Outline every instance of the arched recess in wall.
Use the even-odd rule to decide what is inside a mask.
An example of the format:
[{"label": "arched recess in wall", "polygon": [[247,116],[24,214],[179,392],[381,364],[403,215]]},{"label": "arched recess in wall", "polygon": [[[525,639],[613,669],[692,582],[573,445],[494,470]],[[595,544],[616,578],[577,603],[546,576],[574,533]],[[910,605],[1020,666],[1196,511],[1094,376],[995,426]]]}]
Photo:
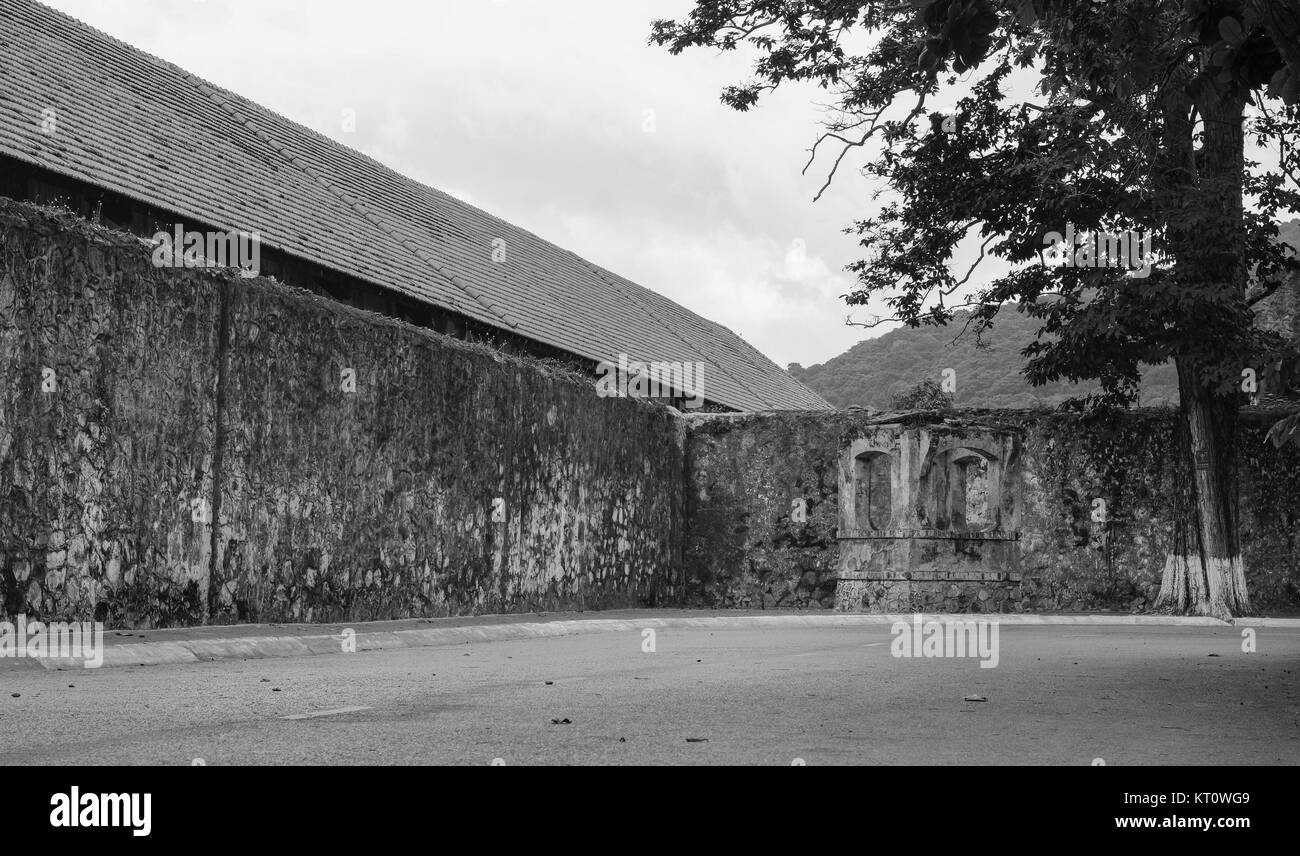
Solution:
[{"label": "arched recess in wall", "polygon": [[921,477],[921,503],[917,513],[935,529],[954,532],[979,532],[997,529],[1000,522],[1000,468],[995,454],[985,449],[961,446],[935,451],[927,461]]},{"label": "arched recess in wall", "polygon": [[972,532],[978,532],[996,528],[999,514],[991,480],[995,460],[992,455],[981,450],[959,449],[951,453],[950,498],[951,517],[954,529]]},{"label": "arched recess in wall", "polygon": [[868,450],[857,455],[854,460],[854,505],[856,516],[855,527],[864,530],[876,530],[890,528],[893,504],[892,485],[892,460],[890,454],[876,450]]}]

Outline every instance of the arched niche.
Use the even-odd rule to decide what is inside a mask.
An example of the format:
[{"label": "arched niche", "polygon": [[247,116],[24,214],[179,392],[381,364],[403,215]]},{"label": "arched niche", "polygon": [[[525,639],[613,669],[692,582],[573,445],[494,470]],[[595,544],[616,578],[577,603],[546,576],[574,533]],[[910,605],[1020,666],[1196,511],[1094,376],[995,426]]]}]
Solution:
[{"label": "arched niche", "polygon": [[950,487],[949,506],[953,528],[959,531],[980,532],[999,528],[1001,471],[998,457],[984,449],[961,447],[949,452],[951,473],[949,480]]},{"label": "arched niche", "polygon": [[946,443],[931,448],[921,469],[918,516],[936,530],[954,532],[981,532],[999,529],[1001,521],[1001,490],[1002,474],[1000,460],[996,451],[981,446]]},{"label": "arched niche", "polygon": [[853,458],[854,509],[854,528],[862,530],[889,529],[893,514],[893,457],[886,452],[874,449],[861,452]]},{"label": "arched niche", "polygon": [[900,503],[906,502],[903,497],[904,487],[900,472],[900,459],[897,435],[881,432],[870,437],[854,440],[843,452],[840,461],[840,495],[841,529],[845,532],[885,530],[898,525]]}]

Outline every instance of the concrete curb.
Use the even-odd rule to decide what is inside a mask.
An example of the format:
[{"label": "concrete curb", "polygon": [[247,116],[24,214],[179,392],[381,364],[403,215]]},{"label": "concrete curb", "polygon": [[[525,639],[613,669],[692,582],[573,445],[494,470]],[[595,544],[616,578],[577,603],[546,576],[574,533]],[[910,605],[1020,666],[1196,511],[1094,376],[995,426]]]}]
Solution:
[{"label": "concrete curb", "polygon": [[[354,633],[355,651],[414,648],[482,642],[677,628],[698,629],[841,628],[891,625],[897,621],[912,622],[915,615],[853,614],[832,614],[593,619],[498,624]],[[345,632],[336,634],[248,637],[113,645],[104,647],[103,667],[136,666],[205,662],[226,659],[256,659],[344,653],[349,638]],[[1163,626],[1300,628],[1300,619],[1244,618],[1226,622],[1206,617],[1134,615],[1036,615],[991,613],[987,614],[924,614],[923,619],[959,624],[976,620],[995,621],[1001,626]],[[37,661],[48,670],[71,670],[84,668],[82,660],[47,658]]]}]

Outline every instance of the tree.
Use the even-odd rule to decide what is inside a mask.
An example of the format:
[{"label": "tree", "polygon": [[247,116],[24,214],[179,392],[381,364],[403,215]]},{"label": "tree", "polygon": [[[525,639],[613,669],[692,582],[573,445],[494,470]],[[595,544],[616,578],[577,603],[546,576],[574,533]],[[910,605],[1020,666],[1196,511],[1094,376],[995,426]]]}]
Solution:
[{"label": "tree", "polygon": [[897,410],[924,410],[947,409],[952,407],[953,401],[951,393],[944,391],[936,381],[927,378],[916,385],[906,392],[893,396],[892,405]]},{"label": "tree", "polygon": [[[675,53],[697,45],[730,51],[747,44],[758,53],[754,80],[723,90],[724,104],[748,111],[765,92],[787,81],[813,81],[835,96],[806,170],[830,149],[824,192],[849,154],[880,148],[861,171],[882,181],[890,195],[881,211],[850,226],[869,256],[850,266],[859,277],[850,304],[882,300],[898,322],[945,325],[962,309],[977,336],[1009,307],[1039,322],[1039,338],[1024,350],[1026,376],[1033,382],[1096,380],[1100,391],[1082,403],[1094,408],[1128,405],[1136,395],[1140,365],[1174,362],[1180,383],[1180,457],[1187,471],[1163,578],[1161,602],[1174,609],[1224,617],[1250,611],[1237,528],[1237,416],[1251,371],[1285,354],[1285,342],[1255,327],[1251,305],[1277,288],[1296,263],[1276,240],[1278,213],[1300,211],[1300,157],[1293,145],[1300,130],[1300,0],[914,0],[910,3],[830,0],[698,0],[687,20],[654,22],[651,40]],[[950,270],[954,248],[969,235],[980,240],[978,261],[964,272]],[[1279,163],[1272,169],[1246,159],[1246,137],[1280,147]],[[1012,273],[976,285],[972,275],[989,255],[1012,262]],[[959,96],[955,113],[931,114],[928,101]],[[1035,80],[1034,102],[1011,96],[1021,77]],[[1122,269],[1143,260],[1155,263],[1141,272]]]}]

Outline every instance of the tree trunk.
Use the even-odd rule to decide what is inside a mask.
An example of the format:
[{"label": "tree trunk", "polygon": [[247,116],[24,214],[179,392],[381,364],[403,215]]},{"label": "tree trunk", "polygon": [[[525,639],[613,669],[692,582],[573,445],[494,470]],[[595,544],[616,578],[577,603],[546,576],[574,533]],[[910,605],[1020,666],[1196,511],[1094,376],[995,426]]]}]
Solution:
[{"label": "tree trunk", "polygon": [[1199,536],[1196,514],[1196,496],[1193,484],[1187,422],[1185,416],[1174,426],[1174,442],[1171,452],[1173,475],[1169,490],[1172,532],[1162,576],[1161,589],[1155,604],[1156,608],[1167,608],[1179,613],[1186,613],[1191,605],[1208,601],[1203,564],[1200,559]]},{"label": "tree trunk", "polygon": [[1250,611],[1238,533],[1237,458],[1237,397],[1211,385],[1212,368],[1227,368],[1232,376],[1242,369],[1241,312],[1250,317],[1246,299],[1245,229],[1242,201],[1244,170],[1243,102],[1238,98],[1213,96],[1209,102],[1198,105],[1203,119],[1202,146],[1192,159],[1191,171],[1198,211],[1205,216],[1172,237],[1180,272],[1189,283],[1209,285],[1227,299],[1209,302],[1195,313],[1205,338],[1199,347],[1177,358],[1182,423],[1178,448],[1183,454],[1183,473],[1190,500],[1175,504],[1184,517],[1176,524],[1156,605],[1224,619]]},{"label": "tree trunk", "polygon": [[1208,391],[1185,361],[1178,362],[1183,441],[1178,444],[1192,470],[1186,484],[1192,502],[1174,502],[1175,512],[1181,514],[1165,564],[1161,592],[1156,605],[1224,619],[1250,611],[1237,527],[1236,430],[1235,403]]}]

